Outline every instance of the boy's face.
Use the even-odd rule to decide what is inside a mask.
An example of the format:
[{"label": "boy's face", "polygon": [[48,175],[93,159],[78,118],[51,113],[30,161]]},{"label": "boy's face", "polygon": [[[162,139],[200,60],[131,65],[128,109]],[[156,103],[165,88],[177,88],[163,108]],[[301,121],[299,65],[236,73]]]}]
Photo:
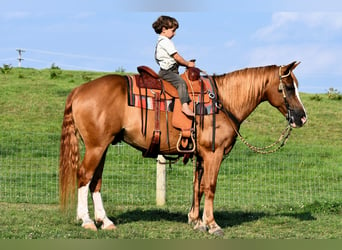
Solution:
[{"label": "boy's face", "polygon": [[162,33],[160,33],[170,39],[172,39],[174,36],[176,32],[176,29],[174,28],[170,28],[168,29],[164,27],[163,26]]}]

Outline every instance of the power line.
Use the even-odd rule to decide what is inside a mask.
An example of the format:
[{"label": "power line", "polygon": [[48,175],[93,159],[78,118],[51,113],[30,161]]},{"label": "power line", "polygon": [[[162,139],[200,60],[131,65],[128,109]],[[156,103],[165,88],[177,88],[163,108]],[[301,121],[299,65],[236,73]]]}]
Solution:
[{"label": "power line", "polygon": [[26,48],[27,51],[28,49],[31,53],[32,52],[40,54],[53,55],[58,56],[69,57],[86,59],[93,60],[108,61],[112,62],[116,62],[118,61],[112,58],[104,57],[91,56],[78,54],[60,52],[45,50],[38,49]]}]

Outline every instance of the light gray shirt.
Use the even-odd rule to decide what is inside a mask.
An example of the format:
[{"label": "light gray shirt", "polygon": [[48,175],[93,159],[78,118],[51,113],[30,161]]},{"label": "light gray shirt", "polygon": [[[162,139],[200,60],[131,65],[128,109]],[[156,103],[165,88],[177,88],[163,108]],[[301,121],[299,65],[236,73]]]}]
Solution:
[{"label": "light gray shirt", "polygon": [[155,54],[155,59],[162,69],[166,70],[170,69],[173,65],[177,63],[175,59],[171,56],[178,52],[173,42],[168,38],[164,36],[160,35],[159,35],[156,47]]}]

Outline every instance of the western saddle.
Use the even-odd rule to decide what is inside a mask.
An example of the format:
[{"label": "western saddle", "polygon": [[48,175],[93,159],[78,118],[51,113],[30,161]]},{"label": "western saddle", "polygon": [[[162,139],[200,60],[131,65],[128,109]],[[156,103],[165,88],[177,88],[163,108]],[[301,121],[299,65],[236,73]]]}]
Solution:
[{"label": "western saddle", "polygon": [[[146,137],[147,117],[147,97],[151,97],[153,101],[155,113],[155,121],[153,135],[149,149],[142,154],[146,157],[151,157],[155,158],[159,154],[160,144],[160,137],[161,133],[160,128],[160,119],[161,103],[168,99],[173,99],[174,101],[172,121],[172,126],[180,130],[180,135],[177,144],[177,149],[179,153],[186,154],[190,154],[194,152],[196,148],[194,136],[195,123],[194,119],[187,116],[181,111],[181,105],[176,88],[168,82],[160,78],[156,72],[147,66],[139,66],[137,69],[139,73],[138,75],[130,76],[133,83],[132,91],[142,99],[143,94],[146,105],[141,104],[142,124],[142,132]],[[214,103],[214,99],[216,91],[209,77],[204,77],[200,76],[201,70],[194,67],[192,68],[188,68],[181,76],[187,84],[190,97],[192,101],[189,105],[191,109],[195,111],[196,116],[201,115],[200,122],[203,122],[203,115],[208,114],[208,110],[204,107],[205,103],[210,103],[210,99],[213,105],[211,105],[213,112],[215,112]],[[167,132],[167,141],[169,141],[168,130]],[[144,115],[144,111],[143,105],[146,110]],[[195,110],[193,106],[195,103]],[[170,111],[168,108],[166,111]]]}]

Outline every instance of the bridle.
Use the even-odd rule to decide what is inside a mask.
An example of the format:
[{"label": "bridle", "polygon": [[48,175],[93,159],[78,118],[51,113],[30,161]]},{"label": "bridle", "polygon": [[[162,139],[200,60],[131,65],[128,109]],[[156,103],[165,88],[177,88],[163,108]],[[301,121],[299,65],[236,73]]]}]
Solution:
[{"label": "bridle", "polygon": [[291,117],[291,111],[292,111],[288,102],[287,99],[285,88],[284,84],[282,80],[283,79],[291,75],[292,71],[290,70],[288,74],[284,75],[281,74],[282,65],[281,67],[280,65],[279,70],[279,85],[278,90],[282,92],[282,93],[286,108],[287,108],[287,113],[286,118],[289,124],[291,124],[292,123],[294,119],[292,115]]}]

